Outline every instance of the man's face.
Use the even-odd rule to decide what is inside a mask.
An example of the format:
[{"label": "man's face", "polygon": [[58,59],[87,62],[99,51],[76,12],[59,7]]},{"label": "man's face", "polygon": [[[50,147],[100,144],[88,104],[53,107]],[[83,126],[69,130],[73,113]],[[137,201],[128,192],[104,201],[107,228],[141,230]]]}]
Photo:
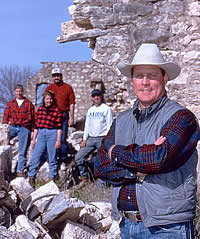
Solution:
[{"label": "man's face", "polygon": [[145,108],[151,105],[156,102],[164,95],[165,91],[165,86],[167,82],[168,78],[167,73],[163,76],[160,68],[156,66],[146,65],[142,65],[140,66],[135,66],[134,69],[132,79],[132,85],[134,94],[136,95],[140,102],[140,104],[141,108]]},{"label": "man's face", "polygon": [[58,85],[62,84],[63,80],[62,82],[62,74],[56,73],[52,75],[52,77],[54,81],[54,83]]},{"label": "man's face", "polygon": [[21,88],[17,88],[16,90],[15,88],[15,95],[17,99],[22,99],[23,97],[23,90]]},{"label": "man's face", "polygon": [[100,106],[102,102],[102,100],[101,95],[94,95],[93,97],[92,95],[92,100],[94,105],[96,106]]}]

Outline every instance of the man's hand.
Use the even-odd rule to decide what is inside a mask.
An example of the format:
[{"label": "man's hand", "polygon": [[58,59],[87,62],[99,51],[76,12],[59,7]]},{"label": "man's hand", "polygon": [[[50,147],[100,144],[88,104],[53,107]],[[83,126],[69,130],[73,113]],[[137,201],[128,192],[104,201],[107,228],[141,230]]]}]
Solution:
[{"label": "man's hand", "polygon": [[74,119],[71,117],[69,117],[68,124],[70,126],[74,125]]},{"label": "man's hand", "polygon": [[33,140],[34,136],[34,132],[31,132],[31,140]]},{"label": "man's hand", "polygon": [[61,148],[61,141],[59,140],[57,140],[55,146],[56,150],[57,149]]},{"label": "man's hand", "polygon": [[82,148],[86,147],[86,140],[82,140],[80,144],[81,149]]},{"label": "man's hand", "polygon": [[112,145],[109,150],[108,153],[110,160],[111,158],[112,151],[113,149],[113,148],[117,145]]},{"label": "man's hand", "polygon": [[33,138],[32,141],[31,145],[32,147],[32,151],[35,147],[36,141],[37,140]]},{"label": "man's hand", "polygon": [[154,144],[156,145],[160,145],[164,143],[166,141],[166,137],[162,136],[158,137],[160,138],[157,138]]}]

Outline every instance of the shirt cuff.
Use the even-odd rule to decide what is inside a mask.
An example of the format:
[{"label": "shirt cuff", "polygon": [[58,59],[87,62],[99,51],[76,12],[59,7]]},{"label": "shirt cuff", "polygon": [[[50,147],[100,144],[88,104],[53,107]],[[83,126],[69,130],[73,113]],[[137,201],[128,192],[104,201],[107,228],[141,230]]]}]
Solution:
[{"label": "shirt cuff", "polygon": [[125,146],[119,145],[114,145],[116,146],[112,149],[111,156],[112,161],[114,161],[116,163],[120,163],[120,159],[121,153],[123,150],[124,152]]},{"label": "shirt cuff", "polygon": [[[116,145],[113,149],[111,153],[111,157],[112,161],[114,161],[116,163],[120,164],[120,156],[121,154],[124,150],[126,146],[118,145]],[[125,170],[124,171],[124,178],[129,179],[136,179],[136,173],[132,172],[127,169]]]}]

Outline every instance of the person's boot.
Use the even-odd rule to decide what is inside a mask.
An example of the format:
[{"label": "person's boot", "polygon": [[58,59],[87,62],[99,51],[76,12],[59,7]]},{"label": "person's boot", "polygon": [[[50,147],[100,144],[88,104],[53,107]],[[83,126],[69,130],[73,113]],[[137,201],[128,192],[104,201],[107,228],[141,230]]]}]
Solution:
[{"label": "person's boot", "polygon": [[17,172],[17,175],[15,176],[20,177],[24,177],[25,179],[25,177],[24,173],[20,172]]},{"label": "person's boot", "polygon": [[29,177],[29,183],[35,190],[35,177]]},{"label": "person's boot", "polygon": [[89,181],[88,178],[85,178],[81,176],[79,176],[79,181],[78,185],[75,186],[75,188],[79,189],[83,187],[87,184],[88,184]]}]

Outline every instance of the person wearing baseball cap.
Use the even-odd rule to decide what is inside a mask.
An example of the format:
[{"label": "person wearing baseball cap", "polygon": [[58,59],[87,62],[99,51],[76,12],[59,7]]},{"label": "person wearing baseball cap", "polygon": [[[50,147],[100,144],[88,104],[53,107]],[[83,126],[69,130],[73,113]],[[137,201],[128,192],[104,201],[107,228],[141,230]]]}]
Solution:
[{"label": "person wearing baseball cap", "polygon": [[[102,92],[98,89],[94,89],[91,93],[91,97],[93,105],[90,107],[87,113],[84,130],[83,139],[80,144],[80,149],[75,156],[75,160],[78,166],[80,174],[80,182],[79,187],[83,186],[88,180],[88,168],[86,164],[85,165],[85,161],[90,153],[99,148],[104,137],[108,132],[112,123],[113,119],[113,115],[112,110],[108,105],[103,102],[103,96]],[[98,185],[100,186],[104,186],[104,184],[102,180],[98,180]]]},{"label": "person wearing baseball cap", "polygon": [[63,74],[61,68],[57,67],[53,68],[51,72],[54,83],[50,85],[46,88],[46,91],[53,91],[55,94],[56,102],[59,109],[61,110],[63,118],[62,132],[61,143],[61,148],[58,156],[61,160],[60,164],[66,169],[65,164],[68,163],[68,147],[66,139],[67,139],[68,127],[68,126],[72,126],[74,123],[74,116],[75,100],[75,96],[74,91],[71,85],[68,84],[63,82]]},{"label": "person wearing baseball cap", "polygon": [[113,210],[113,217],[117,220],[121,219],[120,228],[122,238],[153,238],[157,239],[166,238],[194,238],[194,233],[193,220],[195,216],[196,192],[196,169],[198,157],[196,148],[200,135],[199,125],[193,113],[174,101],[169,99],[165,87],[167,82],[172,80],[179,76],[181,70],[178,64],[173,62],[166,62],[156,44],[148,43],[144,43],[138,49],[131,63],[120,62],[117,67],[123,75],[129,78],[135,95],[137,99],[131,109],[121,112],[113,123],[109,132],[102,142],[102,144],[98,152],[98,156],[95,161],[95,176],[113,184],[112,202]]}]

